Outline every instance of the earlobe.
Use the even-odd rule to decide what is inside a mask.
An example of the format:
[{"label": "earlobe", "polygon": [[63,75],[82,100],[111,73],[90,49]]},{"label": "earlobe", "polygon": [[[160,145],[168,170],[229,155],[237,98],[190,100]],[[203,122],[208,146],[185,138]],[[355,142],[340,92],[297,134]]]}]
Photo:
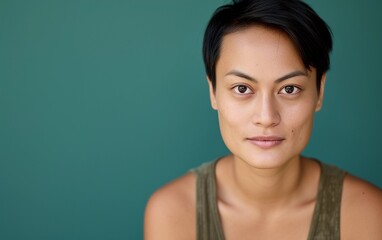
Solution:
[{"label": "earlobe", "polygon": [[211,80],[207,77],[207,81],[209,86],[209,92],[211,105],[214,110],[217,110],[217,107],[216,100],[214,86],[213,88]]},{"label": "earlobe", "polygon": [[325,72],[322,76],[321,81],[320,89],[317,103],[315,111],[317,112],[321,110],[324,96],[325,85],[326,81],[326,74]]}]

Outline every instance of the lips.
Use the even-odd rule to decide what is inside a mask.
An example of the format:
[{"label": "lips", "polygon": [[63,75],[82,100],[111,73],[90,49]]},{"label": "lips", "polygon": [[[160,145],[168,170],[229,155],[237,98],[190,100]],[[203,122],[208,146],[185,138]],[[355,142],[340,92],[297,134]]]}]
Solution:
[{"label": "lips", "polygon": [[261,148],[266,149],[272,148],[277,146],[281,144],[281,143],[286,139],[281,137],[275,136],[258,136],[254,137],[248,138],[246,139],[251,142],[253,144]]}]

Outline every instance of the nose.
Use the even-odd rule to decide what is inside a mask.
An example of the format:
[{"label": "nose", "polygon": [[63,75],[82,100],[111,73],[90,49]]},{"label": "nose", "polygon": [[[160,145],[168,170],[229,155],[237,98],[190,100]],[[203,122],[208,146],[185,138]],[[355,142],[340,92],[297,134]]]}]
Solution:
[{"label": "nose", "polygon": [[280,123],[281,117],[277,108],[277,105],[275,99],[271,96],[273,95],[262,94],[262,95],[255,99],[255,108],[254,113],[252,119],[253,124],[264,127],[264,128],[268,128],[276,126]]}]

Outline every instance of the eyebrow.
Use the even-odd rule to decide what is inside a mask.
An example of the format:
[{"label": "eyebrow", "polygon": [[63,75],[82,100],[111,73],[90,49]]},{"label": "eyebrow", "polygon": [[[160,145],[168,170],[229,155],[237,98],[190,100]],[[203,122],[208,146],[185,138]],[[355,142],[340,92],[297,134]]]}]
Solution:
[{"label": "eyebrow", "polygon": [[[303,72],[299,70],[295,70],[297,71],[293,71],[275,80],[276,83],[279,83],[288,79],[298,76],[307,76],[307,73]],[[233,70],[229,72],[224,76],[231,75],[232,75],[249,80],[254,82],[257,83],[258,81],[254,78],[244,73],[237,70]]]}]

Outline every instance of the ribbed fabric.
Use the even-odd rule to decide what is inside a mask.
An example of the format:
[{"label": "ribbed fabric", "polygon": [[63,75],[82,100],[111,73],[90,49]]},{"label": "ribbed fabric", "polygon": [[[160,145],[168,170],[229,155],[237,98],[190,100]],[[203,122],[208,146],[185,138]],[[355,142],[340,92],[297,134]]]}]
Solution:
[{"label": "ribbed fabric", "polygon": [[[333,166],[325,164],[320,162],[321,172],[315,207],[308,236],[308,240],[340,240],[340,213],[343,182],[345,172]],[[197,218],[197,240],[224,240],[224,234],[217,205],[215,171],[215,167],[218,160],[211,162],[202,164],[201,166],[193,170],[197,177],[196,194],[197,200],[196,204]]]}]

